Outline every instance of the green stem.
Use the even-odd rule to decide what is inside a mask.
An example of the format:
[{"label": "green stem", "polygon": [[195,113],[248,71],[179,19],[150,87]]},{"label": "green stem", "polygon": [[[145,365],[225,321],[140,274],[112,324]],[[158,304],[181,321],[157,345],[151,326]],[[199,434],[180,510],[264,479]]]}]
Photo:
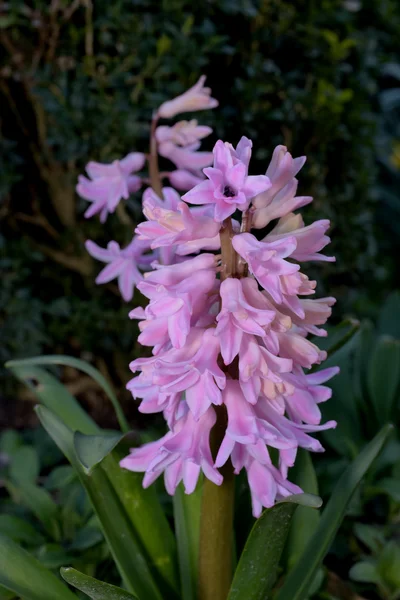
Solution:
[{"label": "green stem", "polygon": [[[219,470],[224,478],[223,482],[219,487],[204,477],[201,510],[199,563],[199,600],[226,600],[228,595],[232,579],[233,557],[233,542],[234,476],[231,462],[229,461]],[[211,432],[210,442],[214,457],[220,445],[226,429],[226,412],[224,407],[217,407],[217,421]]]}]

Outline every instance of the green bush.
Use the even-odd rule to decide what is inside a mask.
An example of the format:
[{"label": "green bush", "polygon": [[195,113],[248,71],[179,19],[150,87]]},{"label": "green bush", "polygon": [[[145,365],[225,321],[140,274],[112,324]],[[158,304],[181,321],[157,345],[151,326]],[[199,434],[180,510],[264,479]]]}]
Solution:
[{"label": "green bush", "polygon": [[[104,358],[117,385],[124,381],[129,355],[134,354],[135,329],[127,330],[126,309],[112,293],[114,287],[95,289],[94,266],[82,247],[84,238],[126,240],[126,230],[115,216],[102,228],[96,219],[88,222],[83,219],[84,202],[75,197],[74,182],[89,158],[108,161],[133,149],[146,151],[151,108],[186,89],[204,72],[221,107],[201,118],[215,128],[215,135],[235,142],[240,129],[255,141],[255,168],[265,166],[275,144],[285,143],[295,155],[308,154],[300,193],[315,195],[316,200],[308,215],[330,217],[337,265],[323,267],[323,278],[339,299],[337,315],[354,308],[369,315],[392,285],[396,267],[389,257],[381,261],[380,248],[388,249],[396,234],[376,226],[377,202],[392,183],[376,166],[378,125],[382,122],[385,105],[379,101],[379,89],[399,86],[396,80],[382,82],[382,65],[395,62],[400,28],[400,8],[396,0],[362,2],[337,0],[284,2],[276,0],[216,0],[194,3],[184,0],[128,0],[48,3],[42,0],[28,5],[21,0],[12,0],[0,15],[2,58],[0,86],[4,159],[4,176],[2,182],[2,264],[6,282],[0,308],[5,326],[4,359],[48,350],[79,354],[84,350]],[[128,200],[127,211],[134,221],[138,216],[139,197]],[[380,146],[380,158],[392,155],[392,137],[389,143]]]}]

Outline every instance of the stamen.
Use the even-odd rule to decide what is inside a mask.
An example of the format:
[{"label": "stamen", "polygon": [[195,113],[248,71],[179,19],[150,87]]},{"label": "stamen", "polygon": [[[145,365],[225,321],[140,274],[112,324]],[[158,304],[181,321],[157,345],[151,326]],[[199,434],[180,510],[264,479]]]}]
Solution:
[{"label": "stamen", "polygon": [[223,194],[225,197],[234,197],[236,196],[236,192],[228,185],[227,185],[224,187]]}]

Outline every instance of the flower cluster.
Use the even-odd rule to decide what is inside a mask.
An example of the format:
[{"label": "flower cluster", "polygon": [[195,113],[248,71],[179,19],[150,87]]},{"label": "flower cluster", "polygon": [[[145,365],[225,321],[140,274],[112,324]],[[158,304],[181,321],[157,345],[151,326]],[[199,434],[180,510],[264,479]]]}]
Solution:
[{"label": "flower cluster", "polygon": [[[212,152],[199,151],[201,140],[212,133],[211,127],[199,125],[196,120],[176,122],[173,126],[158,125],[159,119],[170,119],[181,113],[215,108],[219,103],[211,96],[211,90],[204,86],[205,78],[203,75],[196,84],[180,96],[161,105],[153,118],[151,133],[156,155],[147,157],[142,153],[134,152],[120,160],[116,160],[111,164],[103,164],[91,161],[86,167],[88,177],[81,175],[78,180],[77,193],[91,204],[84,214],[87,219],[99,213],[102,224],[106,221],[108,215],[115,212],[121,200],[126,200],[150,180],[138,173],[144,168],[147,158],[151,160],[159,155],[173,163],[175,167],[172,171],[161,172],[161,177],[167,179],[176,190],[187,191],[204,180],[203,168],[209,166],[213,160]],[[140,242],[135,235],[127,248],[122,248],[113,240],[105,250],[90,240],[86,245],[88,251],[95,259],[108,263],[96,280],[97,284],[106,283],[117,277],[119,288],[124,301],[131,301],[135,286],[143,278],[140,270],[146,270],[153,260],[157,259],[164,264],[169,251],[157,249],[150,253],[150,243]],[[162,205],[163,210],[175,209],[180,199],[174,190],[170,188]],[[146,210],[150,211],[158,201],[149,199]]]},{"label": "flower cluster", "polygon": [[[263,508],[272,506],[277,499],[302,491],[288,479],[289,468],[293,466],[298,448],[321,452],[322,444],[309,434],[336,426],[334,421],[322,424],[319,404],[329,399],[332,391],[323,384],[338,372],[336,368],[306,372],[327,357],[308,337],[327,335],[322,327],[330,316],[334,298],[312,299],[316,286],[301,269],[301,262],[335,260],[321,252],[330,241],[326,234],[330,222],[321,220],[306,226],[301,216],[293,212],[312,201],[311,197],[297,196],[297,175],[306,158],[293,158],[284,146],[276,147],[265,175],[249,175],[252,142],[243,136],[236,147],[218,140],[212,153],[197,152],[199,140],[211,131],[193,121],[183,121],[171,127],[159,126],[153,129],[159,153],[174,162],[178,169],[168,178],[178,190],[190,189],[182,197],[171,187],[148,189],[143,194],[143,213],[147,220],[137,226],[133,242],[124,251],[113,241],[105,251],[92,242],[86,243],[89,253],[108,264],[98,277],[98,283],[118,277],[123,297],[130,300],[134,284],[148,300],[146,307],[132,310],[129,317],[139,320],[139,343],[152,349],[151,356],[134,360],[130,366],[135,375],[127,387],[135,398],[141,399],[139,410],[144,413],[162,412],[169,430],[161,439],[131,450],[120,466],[135,472],[145,472],[143,486],[148,486],[163,473],[168,493],[172,494],[182,480],[187,494],[195,489],[200,473],[219,486],[224,481],[220,468],[228,463],[236,474],[245,468],[252,497],[253,514],[258,518]],[[190,91],[158,108],[157,118],[170,118],[183,111],[211,108],[216,105],[202,79]],[[87,169],[98,189],[105,183],[96,182],[93,169]],[[268,234],[259,231],[268,225]],[[142,276],[137,267],[148,271]]]}]

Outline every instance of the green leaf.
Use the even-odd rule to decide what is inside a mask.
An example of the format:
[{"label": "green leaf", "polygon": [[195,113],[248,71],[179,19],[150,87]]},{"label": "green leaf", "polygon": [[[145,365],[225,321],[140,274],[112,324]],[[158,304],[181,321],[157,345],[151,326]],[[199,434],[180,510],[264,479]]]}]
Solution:
[{"label": "green leaf", "polygon": [[130,591],[147,600],[161,600],[162,597],[155,582],[139,543],[131,522],[116,492],[106,474],[100,466],[94,469],[90,476],[85,472],[75,454],[73,439],[73,432],[53,413],[48,409],[42,406],[37,406],[36,411],[43,426],[75,468],[83,485],[87,492],[100,523],[106,540],[122,578]]},{"label": "green leaf", "polygon": [[202,487],[201,483],[198,484],[195,491],[191,494],[185,494],[182,482],[176,490],[173,500],[175,528],[178,546],[178,551],[180,570],[182,597],[183,600],[195,600],[197,591],[197,571],[199,551],[200,521],[201,497]]},{"label": "green leaf", "polygon": [[[105,377],[94,367],[88,363],[77,358],[61,355],[48,355],[17,361],[10,361],[5,365],[13,370],[20,365],[56,365],[69,366],[86,373],[96,381],[106,394],[110,400],[114,408],[121,430],[126,434],[130,429],[129,425],[127,421],[113,389]],[[91,432],[81,429],[85,434]],[[74,430],[80,429],[77,426]]]},{"label": "green leaf", "polygon": [[368,388],[377,421],[381,424],[387,422],[391,417],[395,399],[398,391],[400,379],[400,342],[391,338],[385,336],[379,338],[369,361],[368,378]]},{"label": "green leaf", "polygon": [[339,480],[327,505],[322,514],[319,526],[307,545],[305,550],[300,559],[289,573],[282,587],[277,594],[277,600],[302,600],[306,598],[316,573],[324,558],[334,538],[344,516],[349,502],[358,485],[368,469],[381,450],[393,428],[391,425],[386,425],[363,450],[353,463],[348,467]]},{"label": "green leaf", "polygon": [[0,600],[12,600],[17,597],[16,596],[15,592],[8,590],[5,587],[1,586],[0,587]]},{"label": "green leaf", "polygon": [[23,443],[21,437],[16,431],[12,429],[7,429],[9,430],[5,430],[1,433],[0,440],[0,452],[5,454],[9,456],[13,455]]},{"label": "green leaf", "polygon": [[[287,544],[287,566],[289,570],[291,569],[301,556],[308,541],[316,529],[318,525],[320,517],[319,512],[315,510],[310,510],[304,506],[299,506],[292,519]],[[296,459],[295,465],[291,471],[291,480],[308,493],[311,493],[318,497],[318,484],[310,453],[303,449],[299,449]]]},{"label": "green leaf", "polygon": [[368,490],[375,494],[378,493],[382,493],[386,494],[392,498],[395,502],[400,503],[400,482],[398,479],[390,478],[385,478],[378,481],[372,486]]},{"label": "green leaf", "polygon": [[400,307],[400,291],[395,291],[388,296],[379,314],[377,328],[380,335],[389,335],[396,339],[400,338],[400,323],[399,319]]},{"label": "green leaf", "polygon": [[277,502],[277,504],[284,503],[293,503],[300,506],[317,509],[321,507],[323,503],[321,498],[317,495],[306,493],[297,494],[285,497],[285,498]]},{"label": "green leaf", "polygon": [[50,495],[45,489],[30,483],[21,481],[17,484],[6,482],[7,488],[17,502],[22,504],[31,510],[36,517],[42,524],[46,531],[56,540],[60,540],[60,528],[58,520],[59,512],[59,508]]},{"label": "green leaf", "polygon": [[96,465],[100,463],[116,446],[124,435],[119,432],[109,432],[97,435],[85,435],[79,432],[75,432],[74,437],[74,445],[76,454],[81,463],[88,471],[89,474]]},{"label": "green leaf", "polygon": [[[142,485],[142,476],[120,468],[119,461],[125,456],[116,448],[102,462],[102,468],[107,474],[107,481],[114,489],[115,493],[134,529],[137,542],[146,554],[152,572],[159,575],[160,582],[165,583],[169,591],[178,589],[178,579],[176,557],[176,545],[172,532],[157,496],[154,486],[144,491]],[[33,376],[37,383],[32,388],[43,404],[51,410],[72,431],[79,431],[88,435],[100,435],[102,431],[86,414],[61,383],[45,371],[30,364],[40,362],[40,358],[17,362],[24,362],[24,366],[16,366],[16,362],[8,363],[15,373],[16,369],[22,379],[29,385]],[[67,357],[44,357],[46,363],[58,363],[63,359],[63,363],[79,368],[94,376],[97,372],[97,380],[103,381],[103,388],[112,393],[105,379],[91,366]],[[61,448],[75,468],[77,462],[75,449],[68,447]],[[60,443],[50,431],[51,436],[60,448]],[[79,463],[78,471],[83,469]]]},{"label": "green leaf", "polygon": [[51,491],[55,490],[59,490],[63,488],[73,482],[77,477],[75,472],[73,468],[69,465],[62,465],[57,467],[51,471],[44,484],[46,488]]},{"label": "green leaf", "polygon": [[28,359],[23,361],[11,361],[6,364],[17,378],[31,389],[41,402],[51,410],[70,428],[74,431],[78,430],[84,433],[91,434],[95,434],[99,432],[99,428],[69,392],[65,386],[60,383],[57,379],[45,370],[34,365],[40,363],[40,359]]},{"label": "green leaf", "polygon": [[347,343],[324,362],[324,367],[340,366],[340,373],[331,379],[329,385],[332,389],[335,402],[331,403],[327,402],[321,408],[324,421],[335,419],[340,413],[340,428],[323,432],[323,438],[333,449],[341,455],[351,459],[356,457],[364,443],[364,439],[360,424],[360,419],[354,380],[354,359],[358,346],[360,332],[357,332]]},{"label": "green leaf", "polygon": [[59,568],[64,565],[70,563],[74,560],[74,556],[66,551],[61,545],[57,544],[43,544],[38,550],[36,554],[36,558],[46,567],[53,570]]},{"label": "green leaf", "polygon": [[29,545],[38,545],[44,541],[43,536],[28,522],[14,515],[0,514],[0,533],[5,535],[16,542],[22,542]]},{"label": "green leaf", "polygon": [[148,561],[158,580],[167,586],[168,595],[173,597],[179,588],[176,556],[177,552],[175,539],[157,495],[156,486],[151,486],[145,490],[142,485],[143,476],[139,473],[134,473],[120,467],[119,462],[129,453],[123,448],[124,440],[101,462],[101,467],[107,474],[131,522],[140,542],[148,557]]},{"label": "green leaf", "polygon": [[380,579],[375,564],[367,561],[363,561],[353,565],[349,572],[349,576],[353,581],[369,583],[379,583]]},{"label": "green leaf", "polygon": [[100,581],[82,573],[70,567],[66,568],[61,568],[60,572],[64,580],[72,586],[83,592],[93,600],[138,600],[137,597],[120,588],[110,584]]},{"label": "green leaf", "polygon": [[92,526],[86,526],[80,530],[73,541],[69,546],[69,550],[78,551],[83,551],[88,549],[102,542],[104,539],[103,535],[100,529]]},{"label": "green leaf", "polygon": [[229,595],[227,600],[268,600],[276,579],[279,562],[289,530],[291,520],[296,509],[296,504],[292,502],[282,502],[269,509],[265,510],[253,527],[247,540],[235,572]]},{"label": "green leaf", "polygon": [[320,338],[318,341],[318,347],[327,351],[329,357],[333,355],[341,349],[346,344],[347,344],[358,331],[360,327],[360,322],[355,319],[349,318],[344,320],[337,326],[329,328],[329,334],[327,338]]},{"label": "green leaf", "polygon": [[373,553],[378,553],[383,546],[385,542],[385,538],[384,534],[382,530],[376,527],[362,523],[354,523],[354,533],[357,538]]},{"label": "green leaf", "polygon": [[385,584],[389,586],[393,592],[399,592],[400,588],[400,545],[394,540],[390,540],[384,547],[378,561],[377,570],[381,580],[385,582]]},{"label": "green leaf", "polygon": [[4,535],[0,535],[0,585],[14,592],[24,600],[77,600],[77,597],[54,575],[32,556]]},{"label": "green leaf", "polygon": [[40,469],[38,456],[34,447],[30,446],[21,446],[13,454],[9,470],[9,477],[15,482],[21,482],[19,481],[34,483],[38,477]]}]

